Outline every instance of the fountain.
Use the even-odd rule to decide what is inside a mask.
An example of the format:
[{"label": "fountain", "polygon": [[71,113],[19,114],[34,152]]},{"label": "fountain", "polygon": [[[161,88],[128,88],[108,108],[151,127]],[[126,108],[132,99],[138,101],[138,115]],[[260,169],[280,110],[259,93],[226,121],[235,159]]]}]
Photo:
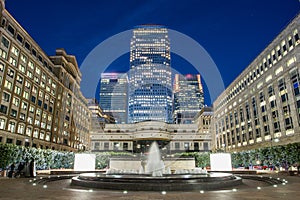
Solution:
[{"label": "fountain", "polygon": [[146,166],[146,174],[152,174],[152,176],[163,176],[164,171],[165,167],[163,162],[161,159],[160,151],[159,150],[158,146],[156,142],[153,142],[151,145],[149,152],[149,153]]},{"label": "fountain", "polygon": [[242,179],[229,173],[212,173],[214,172],[207,173],[207,171],[199,168],[177,170],[172,175],[170,168],[164,166],[158,146],[156,142],[151,144],[147,160],[145,167],[141,162],[140,170],[125,170],[109,169],[106,174],[100,173],[83,173],[76,177],[72,178],[72,185],[94,188],[104,189],[123,190],[155,191],[160,190],[173,191],[207,190],[218,189],[238,185],[242,183]]}]

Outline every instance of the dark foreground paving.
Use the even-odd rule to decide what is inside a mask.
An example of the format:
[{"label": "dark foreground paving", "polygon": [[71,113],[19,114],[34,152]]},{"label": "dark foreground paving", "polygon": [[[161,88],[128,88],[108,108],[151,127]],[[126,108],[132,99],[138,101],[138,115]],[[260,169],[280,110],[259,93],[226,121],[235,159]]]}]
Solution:
[{"label": "dark foreground paving", "polygon": [[126,200],[160,200],[164,199],[177,200],[182,200],[186,199],[190,200],[199,199],[220,199],[224,200],[241,199],[270,199],[274,200],[275,199],[294,200],[300,197],[300,176],[289,176],[276,174],[268,175],[274,178],[284,179],[289,182],[285,184],[279,184],[275,186],[270,186],[265,183],[251,180],[244,180],[244,184],[236,188],[230,188],[226,190],[214,191],[203,191],[181,192],[146,192],[124,191],[116,191],[95,189],[91,190],[84,188],[70,186],[70,179],[64,180],[59,180],[46,183],[45,187],[41,182],[34,186],[32,179],[26,178],[12,179],[4,178],[0,178],[0,199],[26,199],[44,199],[75,200],[108,199],[113,200],[117,199]]}]

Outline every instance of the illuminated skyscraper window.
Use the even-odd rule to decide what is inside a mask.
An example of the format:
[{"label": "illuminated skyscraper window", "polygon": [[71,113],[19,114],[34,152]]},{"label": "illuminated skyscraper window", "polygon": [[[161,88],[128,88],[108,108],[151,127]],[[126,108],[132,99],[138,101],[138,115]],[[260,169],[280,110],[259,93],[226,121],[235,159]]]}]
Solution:
[{"label": "illuminated skyscraper window", "polygon": [[133,31],[133,36],[131,40],[130,51],[130,61],[129,84],[129,100],[128,119],[129,123],[133,123],[148,120],[165,121],[163,122],[172,123],[172,92],[170,58],[170,42],[168,36],[168,31],[164,26],[152,25],[137,26]]},{"label": "illuminated skyscraper window", "polygon": [[183,124],[189,124],[193,123],[193,119],[202,108],[203,108],[204,104],[204,100],[203,89],[200,75],[194,75],[188,74],[184,76],[179,74],[176,74],[175,76],[173,92],[174,94],[174,113],[173,117],[174,119],[174,123]]}]

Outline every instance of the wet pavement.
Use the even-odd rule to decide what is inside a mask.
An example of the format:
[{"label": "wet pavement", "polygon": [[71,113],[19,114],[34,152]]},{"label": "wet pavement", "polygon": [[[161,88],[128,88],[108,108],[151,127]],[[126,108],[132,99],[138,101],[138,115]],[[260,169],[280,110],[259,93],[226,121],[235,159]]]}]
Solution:
[{"label": "wet pavement", "polygon": [[189,199],[187,200],[200,199],[220,199],[224,200],[241,199],[280,199],[291,200],[298,199],[300,195],[300,176],[289,176],[286,174],[273,174],[263,175],[282,180],[284,184],[270,185],[263,182],[245,179],[243,181],[243,185],[233,188],[229,188],[225,190],[211,191],[197,191],[181,192],[158,191],[154,192],[130,191],[119,191],[95,189],[84,188],[72,186],[70,185],[71,181],[70,179],[57,180],[48,182],[46,181],[40,181],[40,177],[36,177],[35,181],[31,178],[0,178],[0,199],[42,199],[46,200],[48,199],[71,200],[109,199],[113,200],[118,199],[127,200],[160,200],[165,199],[180,200]]}]

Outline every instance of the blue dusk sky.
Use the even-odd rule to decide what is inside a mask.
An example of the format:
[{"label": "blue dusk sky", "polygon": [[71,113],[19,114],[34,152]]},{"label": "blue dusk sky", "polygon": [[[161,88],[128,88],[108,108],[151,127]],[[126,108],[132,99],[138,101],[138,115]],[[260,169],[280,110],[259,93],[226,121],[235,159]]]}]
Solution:
[{"label": "blue dusk sky", "polygon": [[[68,53],[76,56],[79,67],[88,54],[101,42],[114,35],[133,28],[138,25],[145,24],[160,24],[184,34],[198,42],[209,54],[220,71],[225,87],[231,83],[287,25],[299,12],[300,5],[299,0],[222,0],[88,0],[84,1],[64,0],[53,0],[49,1],[33,0],[20,1],[12,0],[6,0],[6,8],[48,55],[55,55],[55,48],[64,48]],[[172,67],[183,74],[198,72],[188,62],[176,55],[172,55]],[[129,71],[129,53],[114,61],[108,68],[108,71]],[[212,103],[205,86],[205,103],[209,105]]]}]

